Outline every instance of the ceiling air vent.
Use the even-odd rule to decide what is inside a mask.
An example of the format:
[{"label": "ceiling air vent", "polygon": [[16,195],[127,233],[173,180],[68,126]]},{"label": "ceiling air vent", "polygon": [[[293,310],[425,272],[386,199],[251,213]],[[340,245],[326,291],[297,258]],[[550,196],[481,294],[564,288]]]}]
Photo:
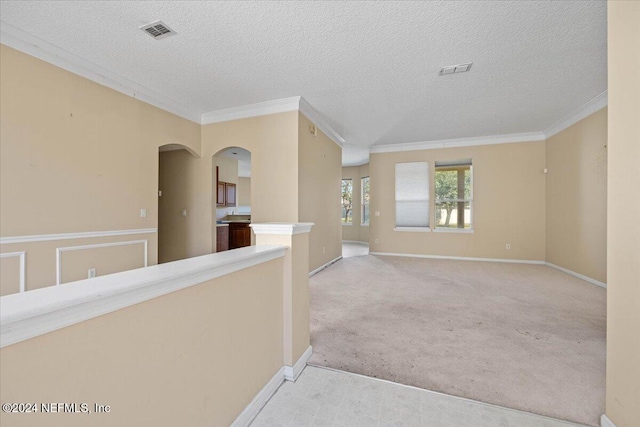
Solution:
[{"label": "ceiling air vent", "polygon": [[439,75],[446,75],[458,73],[466,72],[470,71],[472,64],[473,63],[464,63],[466,64],[462,64],[449,66],[444,67],[440,70]]},{"label": "ceiling air vent", "polygon": [[156,21],[145,25],[139,28],[144,31],[148,34],[154,39],[158,40],[177,34],[175,31],[170,28],[164,23],[161,21]]}]

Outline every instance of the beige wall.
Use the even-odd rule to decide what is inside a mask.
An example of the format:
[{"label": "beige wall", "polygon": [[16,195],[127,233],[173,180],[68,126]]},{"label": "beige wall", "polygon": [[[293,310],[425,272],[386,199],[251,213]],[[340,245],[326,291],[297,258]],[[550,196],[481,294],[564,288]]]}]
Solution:
[{"label": "beige wall", "polygon": [[[159,189],[163,192],[158,202],[159,206],[158,237],[158,259],[160,263],[173,261],[190,257],[211,253],[211,242],[199,237],[204,227],[212,227],[215,222],[210,216],[211,186],[204,185],[210,176],[205,169],[199,166],[205,161],[194,156],[186,150],[160,152]],[[187,210],[187,216],[183,216],[183,210]],[[211,233],[205,231],[205,236]]]},{"label": "beige wall", "polygon": [[[545,180],[543,171],[545,163],[545,142],[541,141],[442,149],[436,149],[390,153],[372,153],[370,157],[371,214],[369,233],[371,252],[381,252],[470,257],[513,259],[545,261]],[[473,233],[433,232],[428,233],[395,231],[395,163],[425,161],[430,163],[431,183],[431,226],[434,222],[433,205],[434,192],[433,175],[434,162],[466,158],[473,159]],[[511,250],[506,250],[506,243],[511,244]],[[380,211],[380,216],[375,216],[376,211]]]},{"label": "beige wall", "polygon": [[247,177],[238,177],[238,185],[237,189],[238,197],[238,206],[251,206],[251,178]]},{"label": "beige wall", "polygon": [[607,283],[607,355],[606,414],[619,427],[634,427],[640,425],[640,223],[640,193],[637,173],[640,162],[640,81],[638,77],[640,60],[640,2],[608,1],[608,10],[608,193],[607,256],[608,260]]},{"label": "beige wall", "polygon": [[314,222],[309,239],[309,267],[311,271],[341,256],[340,197],[341,163],[342,149],[318,129],[316,137],[309,132],[309,126],[313,123],[300,112],[299,117],[299,141],[298,162],[299,176],[298,180],[299,222]]},{"label": "beige wall", "polygon": [[[158,146],[166,144],[183,144],[198,153],[200,146],[200,126],[10,48],[0,45],[0,108],[2,112],[0,131],[0,227],[1,237],[157,228]],[[55,248],[72,245],[85,245],[113,241],[107,238],[22,244],[2,245],[2,253],[27,250],[27,290],[55,284]],[[149,240],[149,265],[156,262],[156,237],[143,236]],[[127,267],[119,259],[108,266],[115,270]],[[116,240],[134,240],[141,236],[121,236]],[[147,218],[140,218],[140,208],[147,209]]]},{"label": "beige wall", "polygon": [[241,271],[9,346],[0,350],[0,376],[0,397],[3,402],[80,402],[108,404],[112,407],[109,414],[0,414],[0,423],[4,426],[197,426],[229,426],[252,399],[283,365],[283,262],[281,258]]},{"label": "beige wall", "polygon": [[369,176],[369,164],[364,164],[366,165],[345,167],[342,168],[342,179],[353,179],[353,225],[348,225],[342,224],[342,239],[346,241],[354,241],[369,242],[369,225],[362,225],[361,202],[361,190],[362,192],[361,178]]},{"label": "beige wall", "polygon": [[607,155],[607,109],[604,108],[546,140],[546,166],[548,170],[546,177],[546,261],[602,282],[606,282]]}]

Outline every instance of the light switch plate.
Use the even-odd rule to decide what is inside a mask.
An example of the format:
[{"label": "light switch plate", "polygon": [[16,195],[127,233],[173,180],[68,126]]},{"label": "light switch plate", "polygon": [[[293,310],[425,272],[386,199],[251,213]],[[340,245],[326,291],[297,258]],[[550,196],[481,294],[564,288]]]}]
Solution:
[{"label": "light switch plate", "polygon": [[144,209],[140,209],[140,217],[142,218],[146,218],[147,216],[147,210],[143,208]]}]

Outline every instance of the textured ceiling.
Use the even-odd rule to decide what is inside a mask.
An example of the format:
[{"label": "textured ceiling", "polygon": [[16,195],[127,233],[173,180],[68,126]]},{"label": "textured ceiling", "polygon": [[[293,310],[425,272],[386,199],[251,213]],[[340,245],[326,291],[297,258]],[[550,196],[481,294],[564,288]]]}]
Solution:
[{"label": "textured ceiling", "polygon": [[[199,113],[301,95],[346,139],[343,162],[354,165],[366,159],[370,145],[401,143],[541,131],[606,90],[606,2],[600,1],[530,2],[526,1],[468,2],[183,2],[1,1],[2,21],[167,97]],[[162,20],[179,34],[157,42],[137,28],[154,20]],[[441,66],[474,62],[470,73],[438,76]]]}]

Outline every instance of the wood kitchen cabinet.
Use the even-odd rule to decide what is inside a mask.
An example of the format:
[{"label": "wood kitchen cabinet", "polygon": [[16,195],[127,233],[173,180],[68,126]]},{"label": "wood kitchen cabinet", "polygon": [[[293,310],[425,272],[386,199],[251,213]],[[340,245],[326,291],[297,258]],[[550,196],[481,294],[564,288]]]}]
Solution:
[{"label": "wood kitchen cabinet", "polygon": [[236,206],[236,184],[229,183],[225,183],[225,206]]},{"label": "wood kitchen cabinet", "polygon": [[225,183],[223,182],[218,182],[217,185],[217,206],[225,206],[226,200],[226,192]]},{"label": "wood kitchen cabinet", "polygon": [[216,226],[216,252],[228,251],[229,247],[229,226]]},{"label": "wood kitchen cabinet", "polygon": [[248,223],[229,223],[229,249],[234,249],[252,245],[251,244],[251,230]]}]

